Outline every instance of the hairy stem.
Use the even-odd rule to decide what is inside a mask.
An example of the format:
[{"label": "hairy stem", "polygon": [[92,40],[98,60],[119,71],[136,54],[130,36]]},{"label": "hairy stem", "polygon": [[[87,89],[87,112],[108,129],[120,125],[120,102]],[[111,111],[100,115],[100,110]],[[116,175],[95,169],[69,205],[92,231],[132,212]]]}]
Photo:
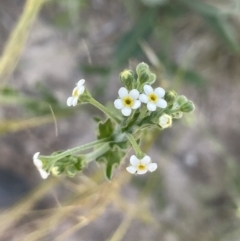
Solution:
[{"label": "hairy stem", "polygon": [[114,120],[115,123],[119,124],[120,122],[120,120],[111,112],[104,106],[93,98],[91,98],[90,103],[95,106],[95,107],[99,109],[107,116],[113,120]]},{"label": "hairy stem", "polygon": [[139,146],[133,136],[134,135],[132,135],[128,133],[126,133],[126,135],[134,150],[138,158],[143,158],[144,156],[144,154],[141,150]]}]

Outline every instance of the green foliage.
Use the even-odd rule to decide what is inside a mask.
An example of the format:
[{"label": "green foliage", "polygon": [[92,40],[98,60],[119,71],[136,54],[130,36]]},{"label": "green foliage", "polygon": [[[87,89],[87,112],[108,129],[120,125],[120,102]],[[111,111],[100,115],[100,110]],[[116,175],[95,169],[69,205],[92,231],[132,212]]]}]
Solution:
[{"label": "green foliage", "polygon": [[151,72],[148,65],[145,63],[141,63],[137,65],[136,70],[138,77],[137,82],[138,80],[139,86],[139,90],[141,90],[143,86],[147,84],[150,85],[154,83],[156,79],[156,75],[152,73]]},{"label": "green foliage", "polygon": [[86,165],[86,163],[83,157],[79,156],[77,156],[69,155],[60,160],[53,164],[55,165],[48,168],[46,166],[46,168],[50,173],[51,169],[53,173],[55,175],[65,174],[70,177],[74,177],[77,173],[83,170],[83,169]]},{"label": "green foliage", "polygon": [[18,96],[18,92],[9,86],[4,86],[4,87],[0,89],[0,96],[2,96],[13,97]]},{"label": "green foliage", "polygon": [[107,119],[107,120],[103,122],[99,122],[98,127],[98,133],[97,138],[98,140],[106,138],[111,138],[111,139],[113,138],[114,126],[111,120],[109,119]]},{"label": "green foliage", "polygon": [[172,105],[175,101],[177,96],[177,93],[173,90],[171,91],[167,91],[164,97],[165,100],[167,101],[168,105]]},{"label": "green foliage", "polygon": [[[149,66],[145,63],[141,63],[136,67],[137,81],[134,77],[134,73],[130,70],[125,70],[120,76],[121,81],[130,88],[131,83],[136,83],[135,97],[130,96],[126,98],[132,98],[133,102],[131,108],[134,104],[134,100],[138,104],[138,108],[132,109],[127,114],[117,115],[113,112],[111,108],[107,108],[93,98],[87,89],[78,97],[78,104],[88,103],[93,105],[101,110],[108,117],[104,122],[99,118],[94,119],[98,123],[97,132],[97,141],[90,143],[62,152],[55,152],[50,157],[44,156],[39,157],[34,162],[40,172],[45,171],[49,174],[51,172],[56,175],[63,173],[72,177],[84,167],[86,163],[95,160],[100,163],[105,163],[106,167],[106,177],[111,180],[113,168],[119,165],[128,148],[132,146],[138,158],[142,159],[146,155],[141,150],[139,146],[141,133],[146,129],[155,128],[167,128],[171,126],[172,120],[172,115],[176,112],[188,112],[193,110],[194,106],[192,102],[187,100],[186,96],[178,96],[175,91],[169,91],[166,95],[167,102],[161,98],[164,96],[158,96],[157,92],[153,92],[157,99],[153,100],[146,96],[148,104],[144,103],[140,104],[140,100],[134,99],[139,97],[139,93],[142,93],[143,85],[150,85],[155,81],[156,75],[150,71]],[[45,91],[44,96],[47,101],[57,104],[56,99],[49,92]],[[89,149],[93,149],[91,153],[75,156],[75,154]],[[160,101],[164,104],[164,108],[158,108],[156,101]],[[148,106],[150,102],[150,106],[155,104],[155,110]],[[176,118],[179,118],[183,115],[179,114]],[[164,115],[166,120],[161,120]]]},{"label": "green foliage", "polygon": [[137,83],[134,77],[134,75],[133,71],[129,70],[125,69],[127,70],[124,70],[124,71],[120,73],[120,79],[124,86],[130,91],[132,89],[137,87]]},{"label": "green foliage", "polygon": [[114,63],[118,66],[126,63],[129,59],[129,58],[133,57],[137,54],[142,52],[142,51],[139,45],[139,41],[143,39],[148,39],[152,33],[154,24],[157,16],[158,10],[157,8],[152,9],[150,8],[151,9],[146,9],[136,21],[136,23],[132,28],[132,29],[125,34],[123,36],[118,43],[114,54],[115,59]]},{"label": "green foliage", "polygon": [[196,0],[179,0],[195,11],[199,14],[208,25],[216,34],[221,40],[225,42],[228,47],[234,52],[239,52],[239,42],[236,36],[236,32],[233,26],[223,14],[215,7],[206,3]]},{"label": "green foliage", "polygon": [[100,163],[102,162],[105,163],[106,167],[106,171],[105,172],[106,176],[109,180],[113,177],[112,176],[113,167],[117,167],[120,163],[125,154],[125,153],[122,149],[115,145],[114,147],[102,155],[97,158],[96,161]]}]

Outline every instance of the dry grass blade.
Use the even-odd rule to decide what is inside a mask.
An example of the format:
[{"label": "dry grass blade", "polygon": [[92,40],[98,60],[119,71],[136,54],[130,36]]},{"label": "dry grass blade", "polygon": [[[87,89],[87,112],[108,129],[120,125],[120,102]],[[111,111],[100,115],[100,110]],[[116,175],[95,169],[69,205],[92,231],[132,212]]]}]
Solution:
[{"label": "dry grass blade", "polygon": [[6,230],[9,228],[19,220],[35,203],[37,201],[44,196],[44,194],[50,190],[57,182],[59,180],[55,179],[50,179],[45,182],[39,187],[35,190],[31,194],[27,196],[19,203],[14,207],[13,207],[8,211],[7,211],[1,215],[0,216],[0,220],[1,224],[0,229],[0,234],[1,234]]},{"label": "dry grass blade", "polygon": [[45,0],[27,0],[24,10],[15,28],[10,36],[3,53],[2,59],[1,57],[0,62],[0,79],[2,82],[2,85],[10,74],[11,74],[15,67],[25,43],[30,29],[40,10]]}]

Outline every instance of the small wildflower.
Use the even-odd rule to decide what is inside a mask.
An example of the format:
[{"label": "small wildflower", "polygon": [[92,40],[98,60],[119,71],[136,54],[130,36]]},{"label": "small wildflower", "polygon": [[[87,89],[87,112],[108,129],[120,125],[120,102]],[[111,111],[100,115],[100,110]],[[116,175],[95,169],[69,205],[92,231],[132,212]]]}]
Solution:
[{"label": "small wildflower", "polygon": [[140,160],[134,155],[133,154],[130,158],[130,164],[132,165],[126,168],[129,173],[134,174],[144,174],[148,171],[152,172],[156,170],[157,168],[157,164],[151,162],[151,158],[150,157],[146,155],[145,157]]},{"label": "small wildflower", "polygon": [[132,109],[136,109],[140,107],[141,103],[139,100],[137,100],[139,96],[139,91],[135,89],[132,89],[129,93],[128,90],[126,88],[122,87],[121,87],[118,92],[120,99],[116,99],[114,102],[114,104],[115,108],[120,109],[121,109],[121,111],[124,116],[128,116],[131,114],[132,110]]},{"label": "small wildflower", "polygon": [[67,99],[67,105],[70,106],[76,106],[80,95],[84,92],[85,88],[84,85],[85,81],[86,80],[82,79],[81,80],[80,79],[76,85],[78,85],[73,89],[72,96]]},{"label": "small wildflower", "polygon": [[147,107],[149,111],[155,111],[157,107],[164,108],[168,107],[167,106],[167,102],[163,99],[161,98],[165,96],[165,91],[163,88],[159,87],[154,90],[153,89],[150,85],[144,85],[144,90],[145,94],[141,94],[139,97],[139,100],[142,102],[147,104]]},{"label": "small wildflower", "polygon": [[159,118],[159,125],[164,129],[172,126],[172,117],[170,115],[164,114]]},{"label": "small wildflower", "polygon": [[33,158],[33,162],[34,164],[37,168],[42,178],[45,179],[49,176],[49,173],[48,173],[42,168],[43,166],[42,162],[39,158],[39,156],[40,152],[38,152],[34,154]]}]

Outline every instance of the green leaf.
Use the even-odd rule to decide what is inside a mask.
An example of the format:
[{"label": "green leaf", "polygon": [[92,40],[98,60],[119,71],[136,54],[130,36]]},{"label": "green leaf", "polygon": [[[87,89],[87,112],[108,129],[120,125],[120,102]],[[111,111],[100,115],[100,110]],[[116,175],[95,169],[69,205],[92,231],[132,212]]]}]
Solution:
[{"label": "green leaf", "polygon": [[18,94],[17,90],[15,90],[9,86],[6,86],[0,89],[0,95],[7,96],[15,96],[13,97],[18,96]]},{"label": "green leaf", "polygon": [[209,17],[205,16],[205,18],[204,18],[207,23],[214,31],[227,45],[233,52],[239,52],[239,43],[237,38],[236,33],[233,27],[224,16],[213,17]]},{"label": "green leaf", "polygon": [[114,55],[115,57],[114,63],[117,65],[121,65],[127,63],[128,59],[134,56],[138,53],[142,51],[139,45],[139,40],[141,40],[149,37],[151,34],[153,30],[155,25],[153,24],[155,23],[158,11],[158,8],[150,8],[152,9],[145,10],[145,11],[136,22],[136,24],[132,27],[133,28],[129,31],[122,37],[117,45]]},{"label": "green leaf", "polygon": [[105,153],[101,156],[96,159],[97,162],[101,163],[105,163],[106,167],[106,172],[105,170],[106,177],[110,180],[112,176],[113,167],[115,167],[119,165],[121,161],[125,154],[125,151],[124,151],[117,146],[115,145],[114,147],[107,152]]},{"label": "green leaf", "polygon": [[111,120],[109,119],[108,119],[104,122],[99,122],[98,129],[98,133],[97,138],[98,140],[102,139],[113,136],[114,126]]},{"label": "green leaf", "polygon": [[219,9],[213,6],[203,2],[194,0],[179,0],[195,11],[200,15],[201,15],[204,20],[208,25],[227,45],[231,50],[235,52],[239,52],[239,43],[237,38],[236,33],[233,27],[229,22],[227,18],[221,13]]}]

